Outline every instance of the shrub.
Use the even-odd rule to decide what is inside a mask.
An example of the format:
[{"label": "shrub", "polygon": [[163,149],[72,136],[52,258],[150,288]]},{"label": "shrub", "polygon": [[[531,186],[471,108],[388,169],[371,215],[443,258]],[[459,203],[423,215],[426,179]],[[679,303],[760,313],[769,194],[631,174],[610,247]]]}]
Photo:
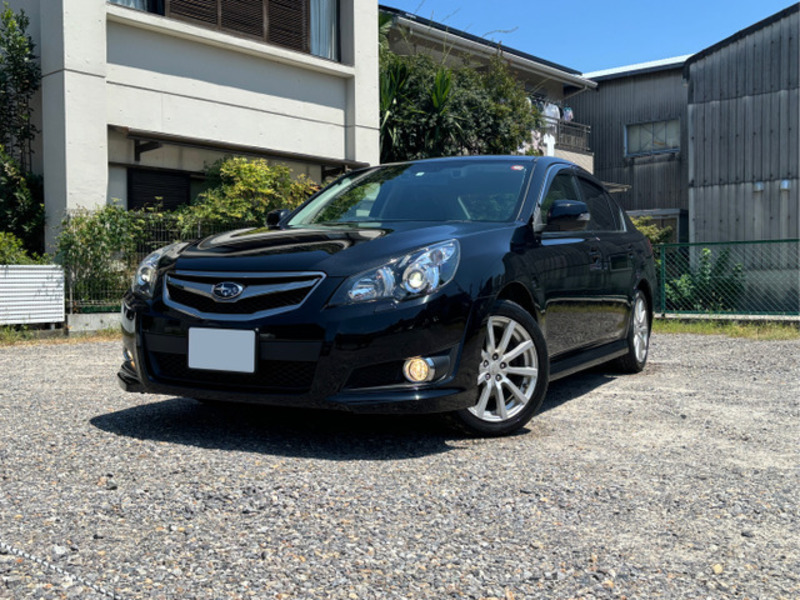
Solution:
[{"label": "shrub", "polygon": [[645,217],[632,217],[632,222],[639,231],[648,238],[653,246],[661,244],[667,243],[672,239],[673,230],[672,226],[660,227],[655,223],[651,217],[643,216]]},{"label": "shrub", "polygon": [[41,177],[24,173],[17,161],[0,146],[0,222],[3,230],[14,234],[22,243],[27,252],[36,254],[44,252],[43,242],[45,215],[41,182]]},{"label": "shrub", "polygon": [[72,302],[87,303],[108,297],[115,302],[130,284],[131,277],[140,259],[139,249],[144,240],[145,225],[150,213],[142,211],[129,211],[117,206],[107,206],[97,211],[80,210],[69,215],[62,224],[62,230],[57,240],[57,260],[64,268],[68,284],[72,291]]},{"label": "shrub", "polygon": [[35,255],[31,256],[26,250],[21,240],[11,233],[7,232],[0,232],[0,265],[18,265],[41,264],[47,261],[43,258]]},{"label": "shrub", "polygon": [[307,176],[293,181],[288,167],[268,165],[265,160],[250,160],[243,158],[229,158],[216,163],[207,170],[211,186],[196,202],[172,212],[162,212],[152,209],[129,211],[117,206],[107,206],[95,211],[82,210],[71,213],[62,224],[62,230],[57,240],[57,260],[64,268],[73,303],[72,310],[92,304],[114,306],[129,286],[137,265],[144,255],[159,247],[180,239],[189,240],[215,232],[241,227],[263,225],[269,211],[279,208],[295,208],[318,188]]},{"label": "shrub", "polygon": [[177,212],[183,231],[187,233],[196,229],[198,223],[208,226],[223,225],[234,222],[261,225],[265,224],[267,214],[273,210],[285,208],[294,209],[320,188],[304,174],[293,180],[290,169],[282,165],[271,165],[265,160],[240,157],[230,157],[216,162],[206,170],[209,187],[193,204],[180,208]]},{"label": "shrub", "polygon": [[666,281],[667,310],[710,312],[718,312],[735,309],[744,289],[743,265],[739,263],[730,265],[730,250],[726,248],[720,252],[714,261],[712,249],[702,248],[696,268],[691,268],[686,255],[681,255],[674,266],[683,275]]}]

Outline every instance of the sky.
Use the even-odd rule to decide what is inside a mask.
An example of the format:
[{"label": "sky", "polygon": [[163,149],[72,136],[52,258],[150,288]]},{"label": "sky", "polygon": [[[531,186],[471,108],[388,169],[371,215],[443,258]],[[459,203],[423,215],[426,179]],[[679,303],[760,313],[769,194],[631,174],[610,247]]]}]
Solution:
[{"label": "sky", "polygon": [[672,0],[666,1],[640,0],[568,0],[557,3],[540,0],[379,0],[380,4],[421,16],[579,71],[583,73],[696,53],[755,23],[792,5],[791,0]]}]

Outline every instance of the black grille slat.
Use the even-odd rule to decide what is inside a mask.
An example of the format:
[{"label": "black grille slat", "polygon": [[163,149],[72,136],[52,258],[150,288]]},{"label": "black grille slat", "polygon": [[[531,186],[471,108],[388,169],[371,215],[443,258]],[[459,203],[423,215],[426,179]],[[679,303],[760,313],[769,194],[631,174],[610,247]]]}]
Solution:
[{"label": "black grille slat", "polygon": [[364,388],[394,385],[407,383],[403,375],[403,362],[390,362],[361,368],[354,370],[348,379],[346,388]]},{"label": "black grille slat", "polygon": [[245,390],[305,392],[310,389],[316,367],[316,362],[294,361],[259,361],[256,373],[235,373],[192,369],[188,367],[187,356],[182,354],[151,352],[150,357],[156,375],[160,381],[185,385],[194,385],[201,384],[206,388],[225,390]]}]

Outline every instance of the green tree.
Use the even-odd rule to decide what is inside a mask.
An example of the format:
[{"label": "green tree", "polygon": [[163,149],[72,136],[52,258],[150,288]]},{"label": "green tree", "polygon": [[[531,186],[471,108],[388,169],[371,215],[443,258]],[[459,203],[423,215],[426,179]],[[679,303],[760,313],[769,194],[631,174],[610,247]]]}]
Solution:
[{"label": "green tree", "polygon": [[41,70],[34,53],[34,45],[31,38],[26,31],[29,24],[29,19],[22,10],[15,14],[5,1],[0,16],[0,143],[6,150],[20,165],[23,171],[29,170],[30,166],[31,143],[37,131],[32,121],[31,101],[40,84]]},{"label": "green tree", "polygon": [[469,154],[508,154],[516,152],[531,137],[531,131],[541,125],[540,115],[531,105],[522,85],[512,75],[505,61],[498,54],[480,71],[469,66],[453,69],[425,55],[400,56],[383,47],[380,52],[380,104],[381,162],[388,162],[442,156]]}]

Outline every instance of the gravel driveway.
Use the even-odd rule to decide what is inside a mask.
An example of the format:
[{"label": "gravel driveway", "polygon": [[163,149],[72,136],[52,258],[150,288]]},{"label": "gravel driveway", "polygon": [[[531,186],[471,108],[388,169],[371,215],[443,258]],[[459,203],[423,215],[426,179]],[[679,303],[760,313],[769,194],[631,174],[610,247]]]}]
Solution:
[{"label": "gravel driveway", "polygon": [[800,598],[800,536],[798,450],[800,435],[800,342],[759,342],[713,337],[664,335],[653,338],[650,366],[640,375],[615,377],[596,370],[553,384],[542,412],[523,434],[503,439],[474,440],[458,437],[431,418],[363,417],[254,408],[208,407],[187,399],[124,394],[115,382],[121,347],[114,342],[0,348],[0,598],[242,599],[495,598],[503,599],[631,598]]}]

